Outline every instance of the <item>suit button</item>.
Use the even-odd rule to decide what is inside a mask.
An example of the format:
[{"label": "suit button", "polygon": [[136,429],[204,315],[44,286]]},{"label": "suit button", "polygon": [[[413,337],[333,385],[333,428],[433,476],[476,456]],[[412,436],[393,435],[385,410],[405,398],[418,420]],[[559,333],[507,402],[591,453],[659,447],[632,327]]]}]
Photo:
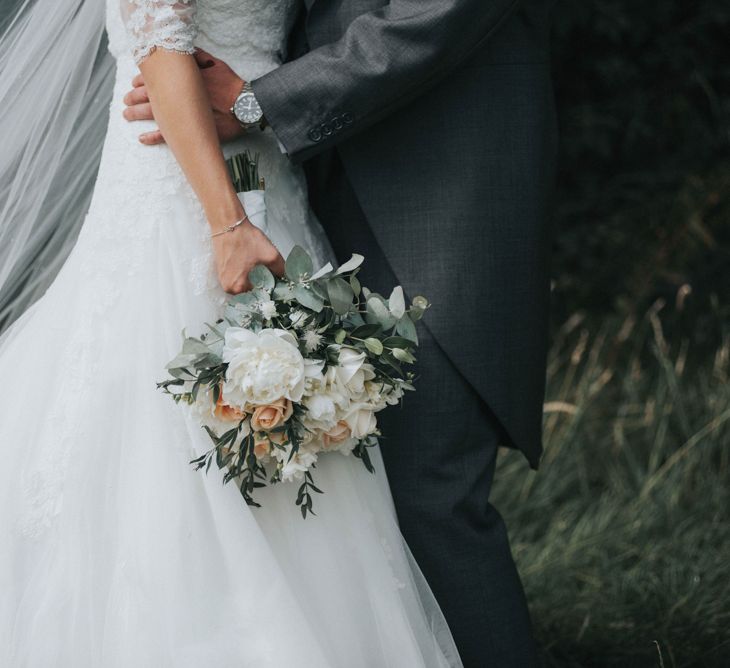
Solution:
[{"label": "suit button", "polygon": [[322,133],[319,128],[314,128],[309,131],[308,135],[310,140],[316,143],[322,140]]},{"label": "suit button", "polygon": [[328,123],[323,123],[321,126],[321,130],[324,136],[330,136],[333,134],[333,130],[332,126]]},{"label": "suit button", "polygon": [[343,127],[343,122],[342,117],[338,116],[334,118],[333,118],[331,122],[333,127],[335,131],[340,131]]},{"label": "suit button", "polygon": [[354,121],[352,115],[348,112],[346,112],[342,114],[340,118],[341,118],[345,125],[352,125]]}]

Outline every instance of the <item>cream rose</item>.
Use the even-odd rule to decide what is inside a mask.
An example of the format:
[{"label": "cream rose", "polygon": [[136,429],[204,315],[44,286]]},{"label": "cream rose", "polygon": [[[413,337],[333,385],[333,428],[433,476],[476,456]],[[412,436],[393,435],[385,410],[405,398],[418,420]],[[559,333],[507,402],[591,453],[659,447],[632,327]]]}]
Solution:
[{"label": "cream rose", "polygon": [[377,420],[373,411],[366,408],[360,408],[352,411],[345,417],[345,421],[349,427],[352,435],[356,439],[361,439],[375,432],[377,428]]},{"label": "cream rose", "polygon": [[342,444],[351,437],[351,431],[349,425],[344,421],[339,421],[335,426],[323,435],[322,441],[325,449],[331,449]]},{"label": "cream rose", "polygon": [[258,431],[268,431],[276,428],[282,425],[290,418],[293,413],[293,405],[291,401],[281,397],[279,400],[266,405],[259,406],[254,409],[251,419],[251,428]]},{"label": "cream rose", "polygon": [[305,383],[305,362],[297,346],[296,339],[287,331],[275,329],[264,329],[257,333],[246,329],[233,327],[226,330],[222,357],[228,365],[224,387],[224,393],[230,403],[243,406],[250,404],[258,406],[272,404],[282,398],[297,402],[301,399]]}]

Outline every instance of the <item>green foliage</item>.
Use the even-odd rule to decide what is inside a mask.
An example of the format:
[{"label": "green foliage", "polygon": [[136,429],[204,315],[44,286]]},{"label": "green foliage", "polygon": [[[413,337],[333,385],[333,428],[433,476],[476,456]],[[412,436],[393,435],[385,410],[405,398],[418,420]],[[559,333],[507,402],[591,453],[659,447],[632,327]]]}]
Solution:
[{"label": "green foliage", "polygon": [[524,581],[539,641],[544,646],[547,667],[620,668],[678,667],[719,668],[726,665],[730,639],[730,581],[727,568],[730,537],[730,322],[714,317],[720,343],[713,356],[694,355],[689,340],[667,341],[657,306],[640,319],[612,317],[595,328],[576,315],[558,330],[550,361],[545,425],[546,453],[540,472],[528,473],[519,453],[510,452],[501,459],[494,497],[511,530],[514,553]]}]

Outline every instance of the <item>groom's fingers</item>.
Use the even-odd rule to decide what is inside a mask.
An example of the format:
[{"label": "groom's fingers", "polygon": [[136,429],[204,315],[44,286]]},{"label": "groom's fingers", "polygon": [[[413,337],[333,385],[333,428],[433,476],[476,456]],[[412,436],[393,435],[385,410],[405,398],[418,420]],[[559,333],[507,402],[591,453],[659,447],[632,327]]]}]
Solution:
[{"label": "groom's fingers", "polygon": [[207,52],[201,49],[197,49],[194,55],[200,69],[206,69],[214,65],[216,59]]},{"label": "groom's fingers", "polygon": [[129,121],[154,120],[151,104],[147,103],[136,104],[135,105],[126,107],[123,112],[124,118]]},{"label": "groom's fingers", "polygon": [[146,133],[139,136],[139,140],[142,144],[149,145],[153,145],[164,144],[165,142],[164,138],[161,132],[159,130]]},{"label": "groom's fingers", "polygon": [[123,100],[124,104],[128,106],[139,104],[150,102],[146,87],[143,85],[133,89],[126,94]]}]

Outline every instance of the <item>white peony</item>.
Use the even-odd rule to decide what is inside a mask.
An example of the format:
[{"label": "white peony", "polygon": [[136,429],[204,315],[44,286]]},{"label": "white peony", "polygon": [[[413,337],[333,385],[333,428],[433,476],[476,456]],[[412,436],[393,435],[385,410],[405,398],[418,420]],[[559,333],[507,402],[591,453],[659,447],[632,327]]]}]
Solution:
[{"label": "white peony", "polygon": [[296,338],[287,331],[278,329],[264,329],[257,333],[241,328],[232,327],[226,330],[222,358],[228,365],[223,391],[227,401],[240,406],[270,404],[282,398],[297,402],[301,399],[305,384],[305,362],[297,346]]}]

